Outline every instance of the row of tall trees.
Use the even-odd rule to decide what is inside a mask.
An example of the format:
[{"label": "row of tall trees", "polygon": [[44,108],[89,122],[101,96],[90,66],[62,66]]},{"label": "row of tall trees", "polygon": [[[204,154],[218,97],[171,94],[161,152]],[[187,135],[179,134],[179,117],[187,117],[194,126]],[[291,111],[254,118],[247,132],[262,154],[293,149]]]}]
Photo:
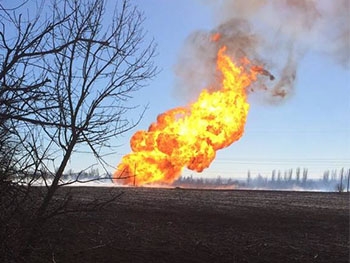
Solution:
[{"label": "row of tall trees", "polygon": [[334,190],[341,191],[345,190],[349,191],[350,183],[350,169],[347,170],[343,168],[337,174],[337,170],[325,170],[323,174],[322,179],[308,179],[308,169],[304,168],[301,172],[301,168],[297,168],[294,175],[293,173],[293,169],[285,170],[283,174],[280,170],[273,170],[270,178],[261,176],[259,173],[256,177],[252,178],[249,170],[247,176],[247,185],[254,186],[266,187],[271,188],[286,188],[301,187],[307,189],[320,189],[334,191]]},{"label": "row of tall trees", "polygon": [[345,190],[349,192],[350,182],[350,169],[346,170],[347,169],[342,168],[338,174],[336,170],[331,171],[331,174],[329,170],[324,171],[323,176],[319,179],[308,179],[308,169],[304,169],[301,171],[298,167],[294,176],[293,173],[293,169],[287,170],[283,173],[280,171],[276,172],[276,170],[272,171],[271,177],[263,176],[259,174],[253,178],[251,176],[249,170],[247,175],[246,184],[251,187],[259,187],[271,189],[289,189],[298,188],[306,189],[314,190],[312,189],[320,190],[333,191],[337,191],[341,192]]},{"label": "row of tall trees", "polygon": [[[133,93],[145,85],[158,71],[153,62],[156,47],[152,40],[147,40],[142,26],[144,15],[127,0],[116,1],[106,9],[107,2],[103,0],[55,0],[49,1],[37,1],[24,1],[18,5],[10,1],[0,2],[0,180],[1,216],[0,220],[2,245],[0,253],[0,262],[23,260],[33,245],[35,235],[48,218],[66,206],[51,202],[59,186],[67,184],[62,179],[69,160],[81,151],[94,155],[101,166],[105,168],[109,165],[103,158],[114,150],[110,141],[137,125],[143,113],[141,109],[140,118],[133,121],[128,117],[128,112],[134,108],[128,103]],[[19,211],[25,210],[26,203],[34,181],[40,179],[45,183],[46,189],[40,196],[40,202],[31,205],[27,216],[16,219],[29,221],[22,224],[14,221]],[[16,242],[14,226],[26,225],[25,234],[16,237],[27,240],[19,247]]]},{"label": "row of tall trees", "polygon": [[323,177],[317,179],[313,178],[313,179],[308,178],[308,168],[303,169],[297,168],[294,175],[292,169],[287,170],[282,173],[280,170],[273,170],[270,177],[259,174],[252,176],[250,171],[248,170],[246,180],[239,180],[231,178],[223,178],[219,176],[215,178],[205,178],[193,176],[187,176],[181,177],[174,182],[174,186],[181,187],[194,187],[203,188],[207,187],[212,188],[222,187],[241,188],[278,189],[289,189],[291,190],[296,189],[313,190],[336,191],[342,192],[343,191],[350,191],[350,169],[347,170],[342,168],[338,174],[336,170],[331,171],[329,170],[324,171]]},{"label": "row of tall trees", "polygon": [[[308,175],[308,168],[304,168],[301,172],[301,168],[297,168],[295,172],[295,177],[293,177],[293,169],[286,170],[283,172],[280,170],[277,171],[275,170],[272,171],[271,178],[272,179],[268,180],[268,177],[264,177],[260,174],[256,177],[254,181],[258,181],[258,185],[265,181],[266,182],[270,181],[272,185],[273,184],[274,184],[278,185],[282,183],[284,184],[289,183],[287,184],[305,185],[307,181]],[[250,172],[251,171],[248,171],[247,176],[247,183],[249,186],[252,182],[252,178]]]}]

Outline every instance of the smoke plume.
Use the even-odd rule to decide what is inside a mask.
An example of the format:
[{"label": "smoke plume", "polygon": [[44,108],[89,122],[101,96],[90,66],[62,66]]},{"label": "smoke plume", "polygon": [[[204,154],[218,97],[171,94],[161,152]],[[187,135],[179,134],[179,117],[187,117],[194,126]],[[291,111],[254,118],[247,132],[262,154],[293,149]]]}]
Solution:
[{"label": "smoke plume", "polygon": [[177,79],[176,90],[178,94],[194,97],[204,88],[216,89],[216,55],[219,48],[223,45],[227,46],[227,53],[235,60],[240,60],[245,57],[249,59],[251,63],[271,72],[276,80],[260,76],[258,82],[247,92],[258,92],[269,102],[279,102],[292,95],[296,79],[298,64],[301,58],[309,51],[317,52],[329,56],[337,63],[347,68],[350,67],[350,13],[348,0],[331,1],[327,0],[233,0],[218,1],[214,0],[202,0],[214,10],[214,15],[217,26],[210,31],[197,31],[188,36],[175,67],[175,72]]}]

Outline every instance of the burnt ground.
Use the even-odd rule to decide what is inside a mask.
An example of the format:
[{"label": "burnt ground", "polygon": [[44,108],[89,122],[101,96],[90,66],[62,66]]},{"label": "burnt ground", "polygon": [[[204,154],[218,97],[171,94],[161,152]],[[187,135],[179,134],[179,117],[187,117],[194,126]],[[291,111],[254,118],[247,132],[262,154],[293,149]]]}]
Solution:
[{"label": "burnt ground", "polygon": [[141,188],[94,188],[83,187],[62,189],[74,193],[71,205],[82,208],[96,197],[124,193],[102,210],[67,214],[57,219],[46,231],[46,249],[42,250],[40,259],[45,262],[198,262],[349,262],[349,193],[292,192],[233,190],[199,190],[177,189]]}]

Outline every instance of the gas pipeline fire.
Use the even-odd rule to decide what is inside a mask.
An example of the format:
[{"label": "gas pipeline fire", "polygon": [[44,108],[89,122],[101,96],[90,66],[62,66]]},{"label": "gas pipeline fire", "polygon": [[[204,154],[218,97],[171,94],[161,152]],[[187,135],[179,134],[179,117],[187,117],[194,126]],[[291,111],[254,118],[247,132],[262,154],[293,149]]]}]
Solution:
[{"label": "gas pipeline fire", "polygon": [[210,166],[216,155],[216,151],[225,148],[242,137],[249,108],[247,100],[247,88],[256,80],[258,74],[268,75],[272,79],[272,75],[261,67],[251,65],[247,58],[234,62],[231,57],[225,54],[226,47],[224,46],[219,49],[216,62],[220,85],[220,89],[211,91],[209,87],[201,92],[197,101],[187,106],[175,108],[159,115],[156,122],[152,123],[147,131],[142,130],[135,133],[130,140],[132,152],[124,156],[114,175],[115,180],[123,179],[124,184],[142,185],[152,183],[171,183],[179,177],[184,167],[199,172]]}]

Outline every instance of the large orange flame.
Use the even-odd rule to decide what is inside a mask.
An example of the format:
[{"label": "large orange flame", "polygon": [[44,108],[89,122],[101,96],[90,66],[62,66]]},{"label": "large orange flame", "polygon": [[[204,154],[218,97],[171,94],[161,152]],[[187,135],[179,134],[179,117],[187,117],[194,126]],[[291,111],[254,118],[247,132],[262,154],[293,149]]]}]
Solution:
[{"label": "large orange flame", "polygon": [[208,167],[215,157],[216,151],[230,145],[242,137],[249,107],[247,100],[246,88],[256,79],[257,71],[247,67],[247,60],[242,60],[241,66],[235,65],[225,53],[226,47],[222,47],[218,52],[217,59],[217,68],[221,74],[221,89],[214,91],[203,90],[196,102],[186,107],[178,107],[159,115],[156,122],[152,124],[147,131],[142,130],[135,133],[131,139],[131,145],[132,153],[124,156],[114,175],[114,180],[122,179],[125,184],[143,185],[149,183],[170,183],[179,177],[184,167],[199,172]]}]

